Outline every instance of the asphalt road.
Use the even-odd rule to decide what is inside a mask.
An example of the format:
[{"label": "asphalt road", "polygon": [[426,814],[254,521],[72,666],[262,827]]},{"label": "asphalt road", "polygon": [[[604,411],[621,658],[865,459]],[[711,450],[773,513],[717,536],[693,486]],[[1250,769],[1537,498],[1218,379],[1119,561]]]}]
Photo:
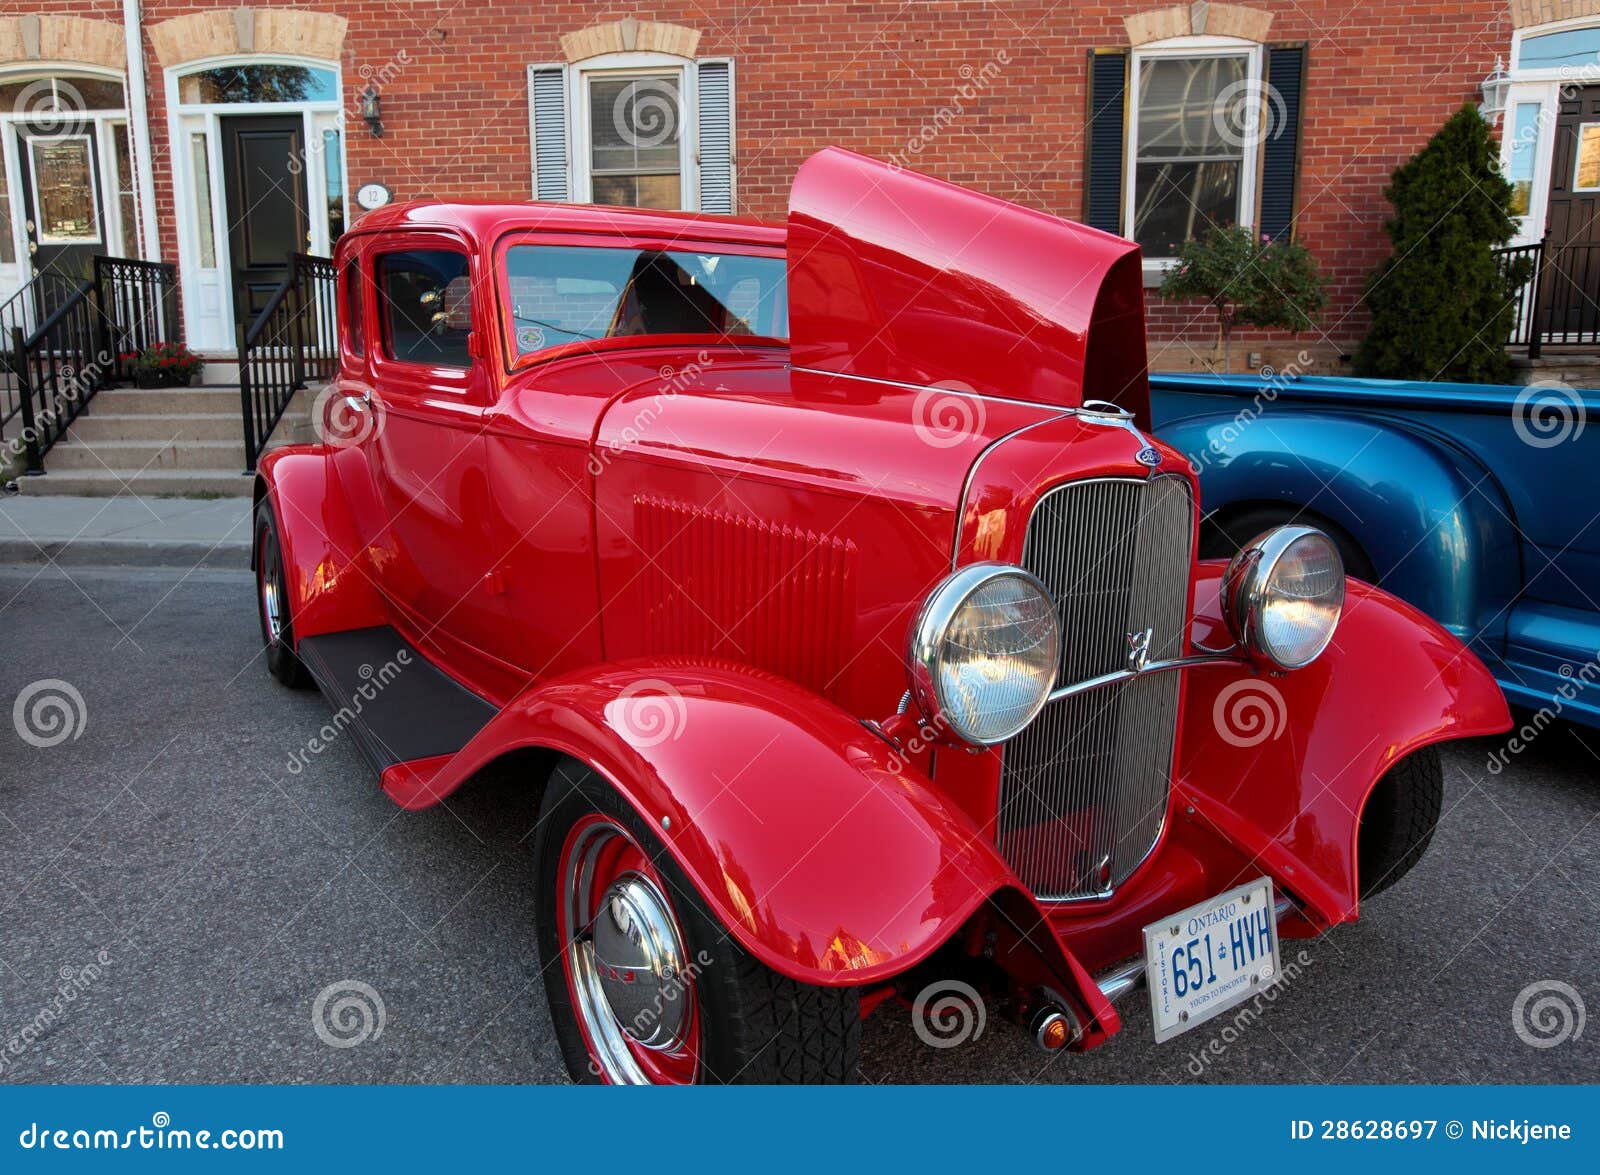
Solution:
[{"label": "asphalt road", "polygon": [[[0,720],[0,1080],[27,1082],[540,1082],[565,1080],[546,1010],[534,951],[528,835],[536,813],[515,784],[466,790],[433,812],[404,814],[385,799],[347,738],[292,772],[287,765],[327,719],[320,697],[279,688],[262,667],[248,577],[243,571],[0,567],[0,702],[6,712],[38,680],[66,681],[83,697],[76,738],[36,748]],[[1016,1029],[991,1016],[979,1038],[944,1050],[924,1045],[903,1008],[886,1004],[864,1027],[864,1076],[871,1081],[1076,1082],[1550,1082],[1600,1079],[1600,1026],[1550,1048],[1527,1045],[1513,1028],[1513,1006],[1530,983],[1560,980],[1600,1010],[1600,734],[1556,725],[1495,776],[1484,767],[1496,742],[1459,745],[1447,752],[1447,813],[1427,860],[1396,889],[1371,903],[1362,922],[1309,944],[1287,944],[1286,963],[1305,951],[1299,974],[1236,1035],[1205,1027],[1157,1047],[1141,997],[1124,1005],[1124,1034],[1092,1054],[1043,1060]],[[318,994],[345,980],[370,987],[352,997],[382,1011],[381,1031],[348,1048],[328,1045],[312,1026]],[[329,1039],[361,1034],[357,1007],[323,1006]]]}]

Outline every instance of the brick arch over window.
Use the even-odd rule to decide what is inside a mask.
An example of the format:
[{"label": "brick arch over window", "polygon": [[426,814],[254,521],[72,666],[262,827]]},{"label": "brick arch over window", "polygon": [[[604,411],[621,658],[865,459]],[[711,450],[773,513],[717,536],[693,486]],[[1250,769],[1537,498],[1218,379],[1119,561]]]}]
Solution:
[{"label": "brick arch over window", "polygon": [[[1213,36],[1232,37],[1255,42],[1266,42],[1273,17],[1273,13],[1241,5],[1196,0],[1190,4],[1147,10],[1124,18],[1130,45],[1137,47],[1155,41],[1188,36]],[[1545,0],[1513,0],[1514,3],[1526,3],[1537,6]]]},{"label": "brick arch over window", "polygon": [[1509,0],[1508,8],[1512,25],[1516,29],[1574,19],[1600,16],[1600,0]]},{"label": "brick arch over window", "polygon": [[148,27],[150,38],[161,66],[170,69],[199,59],[257,53],[283,54],[337,62],[341,56],[348,23],[344,17],[329,13],[283,8],[234,8],[208,11],[170,19]]},{"label": "brick arch over window", "polygon": [[118,22],[57,15],[25,15],[0,19],[0,65],[38,61],[60,64],[95,66],[125,72],[127,60],[123,26]]},{"label": "brick arch over window", "polygon": [[603,55],[628,52],[661,53],[684,58],[695,58],[702,32],[692,28],[659,22],[627,18],[610,23],[593,26],[561,36],[561,48],[567,62],[574,63]]}]

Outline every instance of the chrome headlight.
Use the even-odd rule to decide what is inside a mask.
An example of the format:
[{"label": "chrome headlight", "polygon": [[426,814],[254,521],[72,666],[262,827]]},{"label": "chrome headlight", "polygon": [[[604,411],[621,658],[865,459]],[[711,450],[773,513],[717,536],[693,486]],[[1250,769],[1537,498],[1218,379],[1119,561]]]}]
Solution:
[{"label": "chrome headlight", "polygon": [[965,743],[991,745],[1005,741],[1023,729],[1038,715],[1054,686],[1060,643],[1059,625],[1053,601],[1040,581],[1019,567],[995,562],[970,565],[948,576],[928,598],[913,629],[908,661],[912,693],[926,718],[949,729]]},{"label": "chrome headlight", "polygon": [[1307,526],[1293,525],[1277,527],[1256,537],[1236,554],[1228,566],[1222,588],[1222,609],[1233,636],[1251,652],[1286,670],[1299,669],[1319,657],[1331,640],[1341,613],[1345,592],[1345,575],[1341,557],[1333,541],[1321,531]]}]

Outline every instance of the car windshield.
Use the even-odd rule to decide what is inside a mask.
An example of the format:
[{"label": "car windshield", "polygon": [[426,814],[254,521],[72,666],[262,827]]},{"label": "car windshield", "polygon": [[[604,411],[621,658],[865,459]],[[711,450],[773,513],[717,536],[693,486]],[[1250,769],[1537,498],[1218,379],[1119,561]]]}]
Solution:
[{"label": "car windshield", "polygon": [[507,250],[505,265],[517,355],[523,355],[577,341],[616,337],[663,334],[750,335],[787,338],[784,259],[690,251],[576,246],[518,245]]}]

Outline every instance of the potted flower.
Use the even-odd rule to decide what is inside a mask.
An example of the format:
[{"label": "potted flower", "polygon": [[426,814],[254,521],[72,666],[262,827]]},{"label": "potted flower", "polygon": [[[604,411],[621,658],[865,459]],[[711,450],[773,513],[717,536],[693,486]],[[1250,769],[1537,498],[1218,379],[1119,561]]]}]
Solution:
[{"label": "potted flower", "polygon": [[141,351],[123,356],[130,364],[133,379],[137,387],[188,387],[194,377],[204,366],[203,360],[179,342],[158,342]]}]

